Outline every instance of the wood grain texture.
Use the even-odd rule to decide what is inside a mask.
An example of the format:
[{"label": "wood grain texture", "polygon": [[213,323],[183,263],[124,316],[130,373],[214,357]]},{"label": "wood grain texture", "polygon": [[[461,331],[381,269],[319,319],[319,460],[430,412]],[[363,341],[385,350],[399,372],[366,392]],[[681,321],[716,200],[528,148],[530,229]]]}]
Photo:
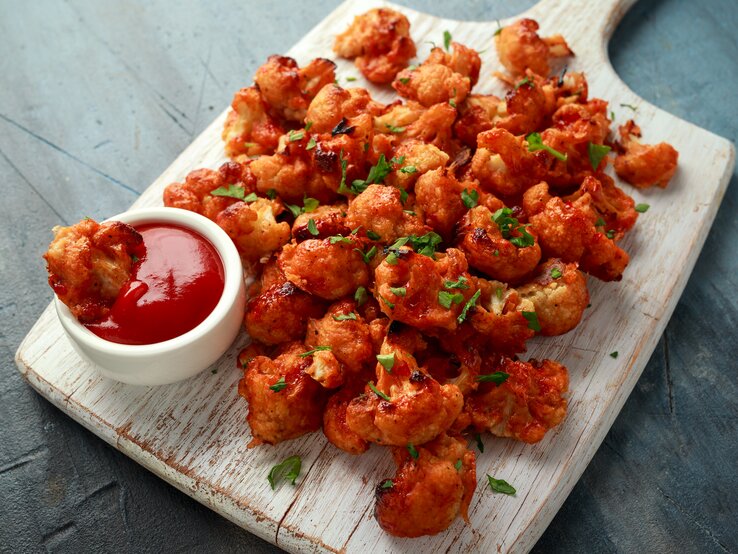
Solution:
[{"label": "wood grain texture", "polygon": [[[646,141],[667,138],[681,152],[679,176],[667,191],[635,195],[653,206],[624,244],[633,259],[624,280],[617,285],[592,283],[593,309],[576,333],[534,344],[529,354],[561,359],[572,372],[571,411],[565,423],[540,444],[533,447],[488,439],[488,450],[479,462],[479,474],[514,475],[519,495],[502,499],[484,492],[482,478],[472,506],[470,527],[458,522],[443,536],[413,541],[395,540],[381,533],[371,517],[374,484],[391,472],[387,454],[379,449],[357,459],[335,451],[319,434],[272,449],[246,450],[245,405],[236,397],[235,384],[239,376],[233,362],[234,350],[218,363],[218,374],[208,372],[177,386],[142,389],[117,385],[96,376],[70,349],[52,313],[48,309],[18,351],[19,366],[31,384],[78,421],[173,484],[243,526],[291,551],[315,544],[318,549],[360,551],[373,548],[389,550],[501,549],[519,551],[528,549],[549,522],[590,459],[639,376],[664,327],[685,284],[721,198],[732,167],[732,149],[728,142],[648,106],[619,82],[606,59],[606,40],[625,7],[613,1],[585,26],[567,15],[585,3],[549,1],[531,11],[541,23],[543,32],[562,32],[579,55],[571,68],[588,72],[592,94],[619,103],[637,104]],[[162,187],[198,166],[216,167],[223,158],[219,135],[223,115],[213,123],[137,201],[136,206],[159,205]],[[480,49],[488,47],[497,24],[441,21],[403,9],[412,18],[415,41],[439,40],[444,29],[450,30],[456,39]],[[346,4],[326,19],[324,30],[315,29],[291,51],[298,61],[329,54],[331,35],[373,2]],[[296,491],[285,486],[273,495],[263,476],[274,461],[296,452],[304,457],[306,470]],[[486,76],[477,88],[481,92],[497,90],[488,73],[497,65],[493,48],[484,53]],[[357,75],[351,63],[339,62],[340,75]],[[621,353],[616,361],[606,355],[615,349]]]}]

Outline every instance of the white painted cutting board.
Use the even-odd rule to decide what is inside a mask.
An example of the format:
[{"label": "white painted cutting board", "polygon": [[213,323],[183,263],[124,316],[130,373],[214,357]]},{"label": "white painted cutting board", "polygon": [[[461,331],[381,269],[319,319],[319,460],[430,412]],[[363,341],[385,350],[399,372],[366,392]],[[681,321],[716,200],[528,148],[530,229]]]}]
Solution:
[{"label": "white painted cutting board", "polygon": [[[33,388],[87,428],[181,490],[250,531],[290,551],[405,552],[485,551],[522,552],[530,550],[556,513],[602,441],[650,357],[685,286],[721,200],[734,164],[734,148],[728,141],[663,112],[641,100],[620,81],[609,64],[606,45],[614,27],[634,0],[607,0],[594,3],[588,0],[545,0],[525,14],[541,22],[541,34],[562,33],[577,55],[569,64],[571,70],[587,72],[591,96],[611,100],[618,125],[633,114],[619,103],[635,104],[645,142],[669,141],[680,152],[679,169],[669,189],[633,193],[637,201],[652,205],[623,243],[632,260],[621,283],[604,284],[590,279],[593,305],[576,331],[559,338],[532,341],[529,355],[564,361],[571,373],[570,405],[566,421],[535,446],[486,436],[486,450],[477,460],[478,486],[470,508],[470,525],[458,519],[444,534],[417,539],[395,539],[382,532],[373,518],[374,486],[395,472],[387,449],[376,447],[356,458],[337,450],[318,433],[274,447],[245,448],[251,437],[245,419],[247,407],[235,389],[241,375],[234,358],[247,339],[243,335],[215,368],[180,384],[153,388],[126,386],[102,378],[72,350],[50,305],[19,347],[16,363]],[[425,41],[443,42],[443,31],[448,29],[456,40],[482,51],[483,67],[477,92],[503,92],[491,75],[500,68],[491,40],[497,27],[491,12],[489,22],[462,22],[440,19],[399,7],[409,18],[421,61],[431,48]],[[160,206],[163,187],[201,166],[216,168],[224,159],[220,137],[225,111],[136,202],[134,207]],[[365,0],[344,3],[288,52],[302,64],[315,56],[331,57],[333,35],[344,30],[354,16],[382,3]],[[295,453],[303,458],[303,472],[296,487],[285,485],[273,493],[265,478],[272,465]],[[515,496],[492,494],[486,487],[486,472],[509,481],[518,489]],[[356,85],[367,86],[351,62],[338,60],[339,83],[347,76],[359,77]],[[371,88],[378,99],[387,101],[392,94]],[[608,354],[618,350],[617,360]]]}]

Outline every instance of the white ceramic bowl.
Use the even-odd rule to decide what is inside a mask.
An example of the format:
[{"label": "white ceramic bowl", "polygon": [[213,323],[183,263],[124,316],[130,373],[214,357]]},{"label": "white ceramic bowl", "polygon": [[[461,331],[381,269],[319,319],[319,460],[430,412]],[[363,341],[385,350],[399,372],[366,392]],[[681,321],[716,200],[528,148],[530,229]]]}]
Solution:
[{"label": "white ceramic bowl", "polygon": [[172,383],[195,375],[212,364],[225,353],[236,337],[242,324],[246,299],[242,264],[237,249],[226,233],[212,221],[194,212],[173,208],[149,208],[129,211],[109,219],[135,225],[150,223],[169,223],[193,230],[208,240],[219,253],[224,267],[224,290],[218,303],[206,319],[193,329],[173,339],[148,345],[127,345],[110,342],[97,336],[77,321],[66,306],[59,299],[55,298],[55,307],[62,325],[76,351],[95,366],[105,376],[115,380],[134,385],[160,385]]}]

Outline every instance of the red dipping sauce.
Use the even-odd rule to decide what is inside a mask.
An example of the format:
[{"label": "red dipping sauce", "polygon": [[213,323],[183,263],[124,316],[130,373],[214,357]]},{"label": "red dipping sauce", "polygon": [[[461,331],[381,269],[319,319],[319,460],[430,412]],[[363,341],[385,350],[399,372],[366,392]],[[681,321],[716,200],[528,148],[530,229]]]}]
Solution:
[{"label": "red dipping sauce", "polygon": [[85,325],[88,329],[103,339],[120,344],[139,345],[158,343],[177,337],[196,327],[212,312],[221,297],[224,287],[224,268],[219,254],[212,244],[196,232],[175,225],[154,223],[134,226],[143,237],[147,253],[134,266],[132,277],[121,290],[107,319],[97,323]]}]

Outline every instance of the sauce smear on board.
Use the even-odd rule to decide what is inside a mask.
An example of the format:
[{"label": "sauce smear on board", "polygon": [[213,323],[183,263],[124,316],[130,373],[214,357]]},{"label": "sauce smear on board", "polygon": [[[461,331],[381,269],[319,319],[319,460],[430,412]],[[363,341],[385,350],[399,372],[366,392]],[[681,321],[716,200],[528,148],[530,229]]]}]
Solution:
[{"label": "sauce smear on board", "polygon": [[175,225],[156,223],[134,226],[143,237],[146,250],[145,256],[135,263],[132,277],[124,286],[111,309],[109,316],[103,321],[86,325],[88,329],[103,339],[116,343],[134,345],[151,344],[168,340],[181,335],[194,328],[208,316],[218,303],[224,289],[224,268],[218,252],[210,242],[195,232]]}]

